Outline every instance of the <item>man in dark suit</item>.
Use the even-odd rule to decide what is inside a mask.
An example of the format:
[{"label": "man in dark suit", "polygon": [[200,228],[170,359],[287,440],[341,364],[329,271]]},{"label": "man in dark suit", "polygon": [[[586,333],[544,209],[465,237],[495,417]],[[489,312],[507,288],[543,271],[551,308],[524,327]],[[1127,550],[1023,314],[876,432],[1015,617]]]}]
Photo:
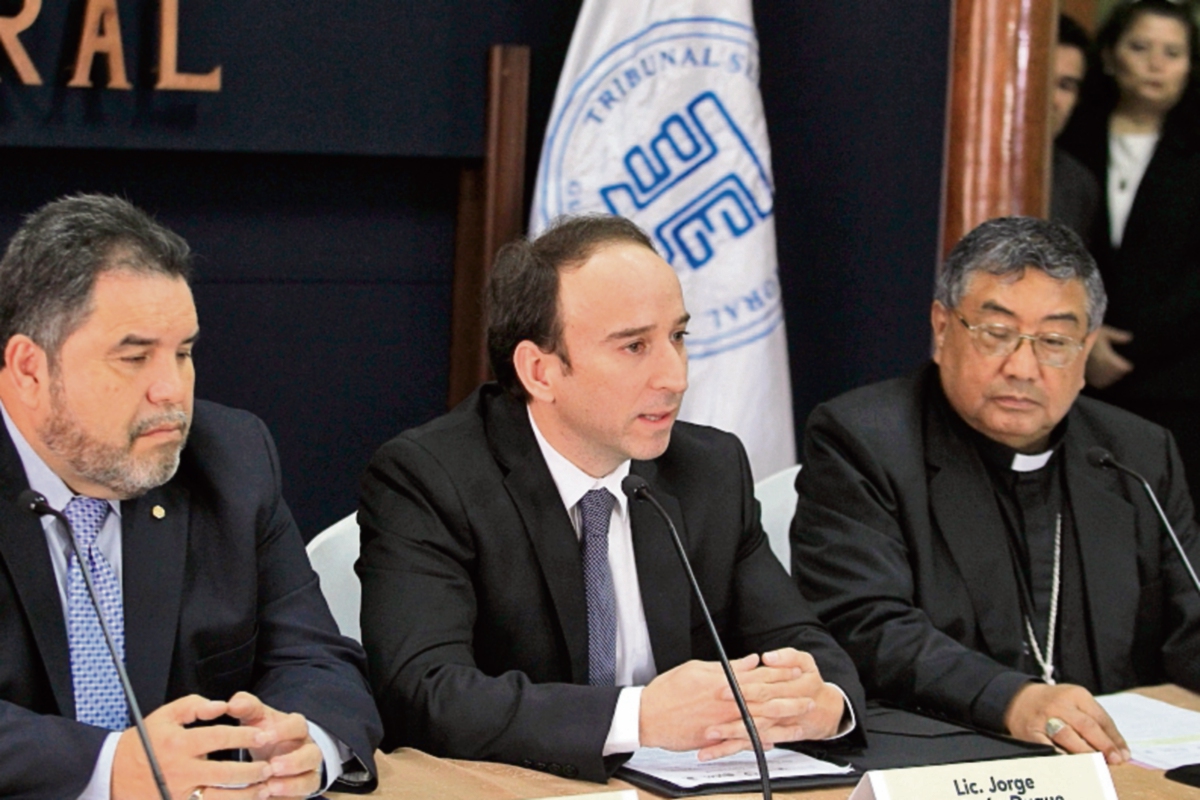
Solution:
[{"label": "man in dark suit", "polygon": [[1115,471],[1090,466],[1087,451],[1100,446],[1149,479],[1193,559],[1200,555],[1192,507],[1175,445],[1168,431],[1106,404],[1079,396],[1084,366],[1107,302],[1096,264],[1076,236],[1061,225],[1023,217],[987,221],[957,244],[939,275],[932,311],[935,362],[914,376],[858,389],[815,409],[805,432],[805,467],[797,481],[799,500],[791,535],[795,579],[860,669],[868,694],[1074,752],[1103,751],[1112,763],[1129,758],[1123,740],[1092,694],[1169,680],[1200,690],[1200,600],[1141,486]]},{"label": "man in dark suit", "polygon": [[496,760],[601,782],[639,745],[699,751],[704,759],[749,747],[741,722],[665,525],[648,506],[628,501],[619,486],[627,474],[642,476],[672,515],[726,647],[745,656],[733,664],[765,742],[837,737],[853,729],[862,694],[853,666],[817,621],[771,552],[759,521],[746,454],[734,436],[675,420],[686,385],[686,313],[678,280],[637,226],[616,216],[567,219],[534,241],[511,244],[499,254],[489,284],[488,348],[499,385],[487,383],[450,414],[393,439],[376,454],[364,479],[359,517],[362,530],[363,631],[371,677],[385,723],[385,746],[409,745],[450,757]]},{"label": "man in dark suit", "polygon": [[[1050,218],[1067,226],[1079,235],[1086,245],[1091,237],[1101,202],[1100,186],[1092,172],[1056,142],[1052,149],[1052,168]],[[1053,84],[1051,110],[1052,138],[1056,140],[1066,126],[1078,101],[1087,67],[1087,55],[1090,43],[1087,32],[1071,16],[1059,14],[1058,39],[1053,58]]]},{"label": "man in dark suit", "polygon": [[[170,790],[175,797],[307,797],[330,785],[369,788],[375,783],[372,756],[381,729],[364,677],[361,648],[338,634],[280,490],[279,464],[263,422],[246,413],[193,399],[197,315],[187,281],[190,257],[186,243],[122,199],[84,194],[50,203],[25,220],[0,263],[0,341],[4,342],[0,384],[0,664],[0,796],[27,798],[144,798],[158,795],[82,578],[89,569]],[[71,520],[85,563],[74,558],[68,530],[50,515],[40,518],[17,499],[29,488]],[[206,760],[209,752],[245,748],[248,761]]]}]

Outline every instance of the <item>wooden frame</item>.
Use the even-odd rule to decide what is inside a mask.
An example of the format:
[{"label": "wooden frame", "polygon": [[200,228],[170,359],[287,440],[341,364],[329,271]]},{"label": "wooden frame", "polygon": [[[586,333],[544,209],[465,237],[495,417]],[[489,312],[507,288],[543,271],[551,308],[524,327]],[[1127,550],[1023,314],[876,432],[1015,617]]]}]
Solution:
[{"label": "wooden frame", "polygon": [[1057,4],[1038,0],[956,0],[953,6],[951,60],[941,239],[943,256],[966,233],[988,218],[1011,215],[1046,216],[1049,202],[1051,62],[1057,34]]},{"label": "wooden frame", "polygon": [[494,45],[489,51],[488,94],[485,155],[481,166],[465,166],[460,175],[451,325],[451,346],[448,402],[453,407],[490,376],[485,340],[483,293],[488,269],[498,249],[524,232],[524,186],[530,54],[528,46]]}]

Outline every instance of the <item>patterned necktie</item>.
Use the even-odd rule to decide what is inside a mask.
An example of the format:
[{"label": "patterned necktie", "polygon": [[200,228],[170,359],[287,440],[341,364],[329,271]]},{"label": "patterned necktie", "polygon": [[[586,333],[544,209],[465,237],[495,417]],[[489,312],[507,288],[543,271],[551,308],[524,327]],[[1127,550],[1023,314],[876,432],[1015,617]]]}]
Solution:
[{"label": "patterned necktie", "polygon": [[581,552],[584,572],[588,625],[589,665],[589,685],[615,686],[617,617],[614,587],[608,556],[608,532],[615,497],[606,489],[596,489],[587,492],[579,502],[582,522]]},{"label": "patterned necktie", "polygon": [[[68,613],[67,625],[71,667],[77,721],[112,730],[123,730],[129,726],[127,707],[118,674],[105,641],[99,620],[89,598],[80,563],[73,552],[69,558],[67,581]],[[96,540],[109,509],[108,501],[76,496],[63,510],[77,537],[80,551],[87,563],[103,612],[122,662],[124,658],[124,630],[121,588],[114,570],[97,545]]]}]

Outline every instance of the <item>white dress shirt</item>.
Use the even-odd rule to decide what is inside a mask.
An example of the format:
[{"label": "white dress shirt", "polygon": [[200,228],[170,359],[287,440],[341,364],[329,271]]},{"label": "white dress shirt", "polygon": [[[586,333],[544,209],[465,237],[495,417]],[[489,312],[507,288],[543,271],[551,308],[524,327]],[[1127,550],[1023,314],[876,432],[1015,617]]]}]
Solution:
[{"label": "white dress shirt", "polygon": [[1119,248],[1123,240],[1124,230],[1141,181],[1152,158],[1160,137],[1158,133],[1116,134],[1110,133],[1107,184],[1111,243],[1114,248]]},{"label": "white dress shirt", "polygon": [[[62,510],[76,495],[36,452],[14,424],[2,402],[0,411],[9,435],[16,448],[31,489],[43,495],[51,508]],[[72,552],[69,532],[52,516],[43,516],[42,523],[62,605],[64,620],[68,618],[67,579],[69,558]],[[342,764],[353,757],[352,751],[313,722],[308,722],[309,734],[322,752],[325,780],[320,793],[326,790],[342,773]],[[115,731],[106,737],[91,778],[78,800],[108,800],[111,796],[111,773],[117,742],[122,732]],[[105,519],[95,542],[113,568],[118,582],[122,584],[121,502],[109,500],[110,512]]]},{"label": "white dress shirt", "polygon": [[589,490],[604,488],[615,496],[608,534],[608,554],[615,595],[617,623],[616,658],[616,685],[626,687],[621,691],[602,755],[632,752],[640,746],[639,731],[641,689],[657,675],[639,586],[627,497],[621,489],[621,482],[629,474],[630,462],[626,461],[610,474],[600,478],[592,478],[547,443],[530,412],[530,421],[541,452],[574,526],[577,538],[581,536],[581,515],[578,503]]},{"label": "white dress shirt", "polygon": [[[639,735],[641,689],[657,676],[640,592],[627,498],[620,485],[630,470],[630,461],[625,461],[609,474],[596,479],[579,469],[545,439],[527,406],[531,425],[541,452],[574,526],[577,538],[581,536],[581,515],[578,503],[589,490],[604,488],[616,497],[609,526],[608,550],[617,608],[616,684],[622,687],[602,755],[633,752],[641,746]],[[844,736],[856,727],[853,709],[842,688],[831,683],[842,695],[848,712],[833,739]]]}]

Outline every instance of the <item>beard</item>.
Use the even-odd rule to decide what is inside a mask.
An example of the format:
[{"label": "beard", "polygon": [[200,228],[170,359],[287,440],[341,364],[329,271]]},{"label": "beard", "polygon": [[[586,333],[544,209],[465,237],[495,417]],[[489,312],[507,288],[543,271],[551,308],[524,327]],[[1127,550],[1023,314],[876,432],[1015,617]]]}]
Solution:
[{"label": "beard", "polygon": [[[178,469],[182,449],[185,445],[190,423],[187,413],[181,409],[163,411],[137,421],[129,431],[127,444],[123,447],[98,440],[86,431],[67,407],[61,379],[51,377],[51,416],[44,429],[39,432],[44,445],[77,473],[94,483],[106,487],[119,499],[135,498],[171,479]],[[148,431],[166,425],[175,425],[181,427],[182,437],[179,442],[161,446],[142,454],[134,454],[133,447],[138,437]]]}]

